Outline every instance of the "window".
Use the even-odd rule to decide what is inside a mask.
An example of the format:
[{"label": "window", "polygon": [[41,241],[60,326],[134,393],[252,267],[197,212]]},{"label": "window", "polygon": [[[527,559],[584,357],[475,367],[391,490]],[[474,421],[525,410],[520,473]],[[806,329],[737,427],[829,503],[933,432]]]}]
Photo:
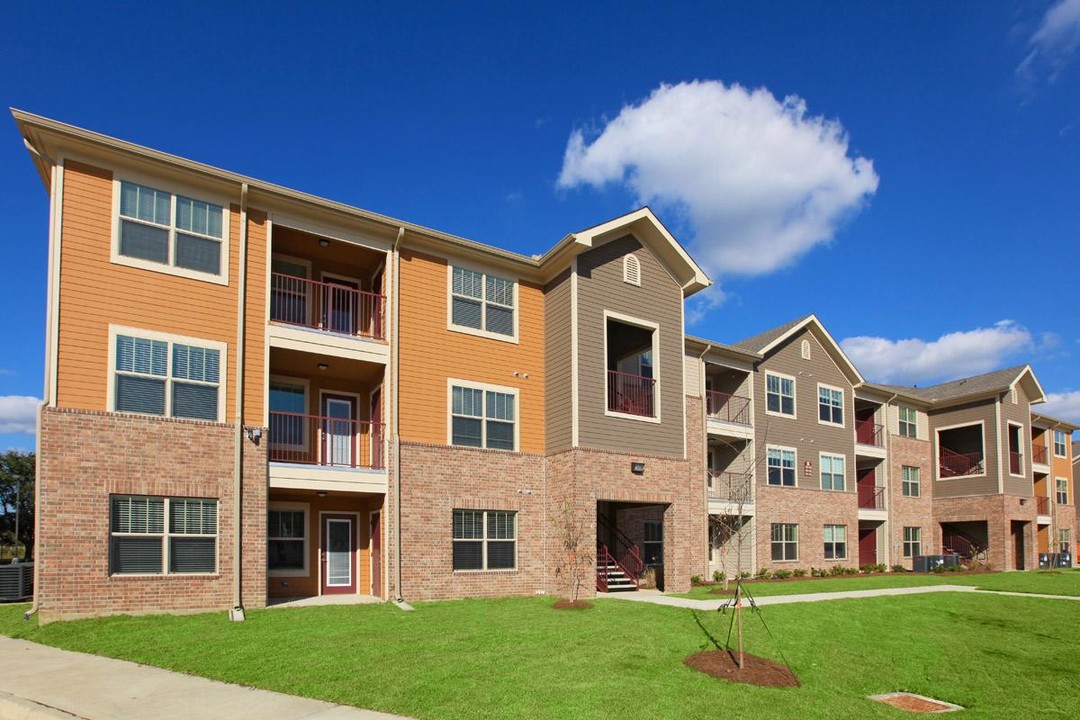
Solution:
[{"label": "window", "polygon": [[917,418],[916,409],[902,405],[898,407],[899,419],[899,426],[898,431],[900,436],[915,438],[917,437]]},{"label": "window", "polygon": [[1054,455],[1058,457],[1067,457],[1067,452],[1066,433],[1062,430],[1054,430]]},{"label": "window", "polygon": [[516,568],[516,512],[506,511],[453,510],[453,570],[511,570]]},{"label": "window", "polygon": [[1071,532],[1069,528],[1059,530],[1059,553],[1071,553]]},{"label": "window", "polygon": [[306,571],[306,513],[299,509],[269,509],[268,514],[268,567],[269,571]]},{"label": "window", "polygon": [[115,339],[113,409],[118,412],[130,412],[220,422],[222,409],[220,377],[224,344],[215,343],[219,348],[213,348],[177,341],[151,334],[143,337],[117,333]]},{"label": "window", "polygon": [[771,556],[773,561],[798,561],[798,524],[771,524]]},{"label": "window", "polygon": [[795,378],[767,373],[766,378],[766,390],[767,412],[795,417]]},{"label": "window", "polygon": [[845,457],[841,455],[836,455],[820,454],[820,472],[821,488],[824,490],[830,490],[843,491],[845,488]]},{"label": "window", "polygon": [[912,558],[922,554],[921,549],[921,527],[903,527],[903,557],[908,558]]},{"label": "window", "polygon": [[269,384],[269,408],[271,413],[269,431],[269,443],[276,446],[286,446],[296,449],[304,449],[307,444],[307,429],[308,425],[306,391],[305,385],[281,380],[271,380]]},{"label": "window", "polygon": [[451,387],[451,444],[461,446],[505,450],[514,450],[516,446],[516,395],[510,392],[501,392],[483,388],[456,385]]},{"label": "window", "polygon": [[641,271],[639,258],[632,254],[624,255],[623,268],[624,282],[637,286],[641,286]]},{"label": "window", "polygon": [[823,534],[824,540],[824,558],[827,560],[837,560],[846,559],[846,526],[842,525],[825,525]]},{"label": "window", "polygon": [[643,558],[645,563],[649,565],[654,565],[663,564],[663,523],[658,521],[645,521],[644,526]]},{"label": "window", "polygon": [[1056,490],[1056,502],[1061,505],[1065,505],[1069,504],[1069,496],[1068,479],[1059,477],[1055,478]]},{"label": "window", "polygon": [[838,425],[842,426],[844,421],[843,416],[843,404],[844,394],[842,390],[820,385],[819,386],[819,421],[823,423]]},{"label": "window", "polygon": [[216,569],[217,531],[217,499],[175,498],[113,495],[110,499],[110,573],[115,574],[173,574],[214,573]]},{"label": "window", "polygon": [[207,275],[222,276],[225,253],[226,226],[224,207],[130,182],[122,181],[119,185],[119,208],[117,253],[121,257]]},{"label": "window", "polygon": [[471,329],[502,336],[513,337],[515,333],[515,285],[513,281],[458,267],[453,267],[451,285],[451,324],[459,328]]},{"label": "window", "polygon": [[918,467],[906,466],[902,466],[902,496],[916,498],[920,496],[920,472]]},{"label": "window", "polygon": [[795,475],[796,453],[793,449],[773,448],[767,448],[767,481],[769,485],[778,486],[795,486]]}]

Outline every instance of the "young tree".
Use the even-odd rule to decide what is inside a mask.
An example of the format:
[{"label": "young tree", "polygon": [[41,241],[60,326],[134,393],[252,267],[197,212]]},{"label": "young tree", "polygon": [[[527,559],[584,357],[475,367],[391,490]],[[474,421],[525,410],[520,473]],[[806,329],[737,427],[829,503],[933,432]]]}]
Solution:
[{"label": "young tree", "polygon": [[20,544],[25,547],[25,560],[33,560],[34,546],[34,502],[35,456],[32,452],[26,453],[10,450],[0,455],[0,538],[10,538],[17,548]]},{"label": "young tree", "polygon": [[571,603],[577,602],[581,589],[585,584],[588,577],[596,572],[594,556],[591,549],[595,540],[586,524],[584,515],[572,500],[565,500],[558,513],[552,520],[558,541],[560,553],[556,560],[556,575],[561,576],[567,587],[567,595]]}]

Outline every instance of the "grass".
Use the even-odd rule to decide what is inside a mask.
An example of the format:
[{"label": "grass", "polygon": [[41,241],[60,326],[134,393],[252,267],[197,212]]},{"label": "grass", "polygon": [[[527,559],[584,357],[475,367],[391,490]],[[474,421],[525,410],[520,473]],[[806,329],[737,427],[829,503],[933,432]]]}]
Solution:
[{"label": "grass", "polygon": [[[810,579],[791,581],[751,581],[747,586],[753,595],[762,597],[769,596],[924,586],[945,584],[960,585],[971,585],[982,589],[1015,592],[1080,596],[1080,568],[1056,573],[1025,572],[992,573],[967,575],[951,573],[931,574],[896,574],[860,576],[842,576],[834,578]],[[711,593],[717,586],[698,586],[679,596],[695,599],[723,600],[723,596]]]},{"label": "grass", "polygon": [[410,614],[388,605],[336,606],[250,612],[245,623],[228,623],[223,613],[188,616],[117,617],[40,626],[20,619],[26,605],[0,606],[0,633],[68,649],[96,653],[231,682],[423,718],[600,718],[615,715],[693,718],[900,718],[896,711],[864,699],[869,694],[905,689],[968,706],[967,718],[1070,717],[1080,700],[1080,652],[1080,602],[953,593],[767,607],[762,611],[776,641],[770,638],[757,616],[746,614],[747,650],[778,659],[781,649],[804,684],[800,688],[768,689],[729,684],[685,667],[682,659],[726,636],[729,616],[608,599],[585,611],[553,611],[550,597],[420,603]]}]

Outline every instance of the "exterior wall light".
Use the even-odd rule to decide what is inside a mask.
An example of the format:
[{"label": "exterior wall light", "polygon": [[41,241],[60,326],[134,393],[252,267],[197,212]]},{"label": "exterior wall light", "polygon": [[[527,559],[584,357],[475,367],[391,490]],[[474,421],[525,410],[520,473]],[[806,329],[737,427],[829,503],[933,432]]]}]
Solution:
[{"label": "exterior wall light", "polygon": [[643,475],[645,470],[645,462],[631,462],[631,473],[638,475]]}]

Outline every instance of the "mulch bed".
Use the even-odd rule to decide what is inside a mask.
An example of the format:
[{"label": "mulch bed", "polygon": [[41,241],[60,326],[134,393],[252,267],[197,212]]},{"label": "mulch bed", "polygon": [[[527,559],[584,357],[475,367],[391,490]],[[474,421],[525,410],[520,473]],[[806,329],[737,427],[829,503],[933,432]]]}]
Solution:
[{"label": "mulch bed", "polygon": [[583,610],[592,608],[593,604],[589,602],[582,600],[571,601],[566,599],[560,599],[552,605],[553,608],[559,610]]},{"label": "mulch bed", "polygon": [[[840,575],[829,575],[816,577],[808,575],[800,577],[794,576],[782,579],[774,578],[765,579],[749,578],[743,580],[743,584],[752,587],[756,585],[774,583],[787,583],[813,580],[848,579],[860,577],[902,576],[906,575],[917,576],[959,576],[992,574],[998,572],[991,570],[965,570],[963,571],[918,573],[908,572],[900,573],[896,572],[878,573],[859,573]],[[720,587],[722,582],[703,581],[696,583],[692,583],[692,587]],[[1061,571],[1036,571],[1039,572],[1052,573]],[[731,580],[728,585],[733,586],[735,581]]]},{"label": "mulch bed", "polygon": [[697,653],[686,658],[683,662],[688,666],[712,676],[734,682],[767,687],[798,687],[799,683],[793,672],[786,667],[771,660],[744,652],[744,665],[741,670],[737,666],[734,652],[726,650],[710,650]]},{"label": "mulch bed", "polygon": [[905,711],[924,714],[950,712],[961,709],[957,706],[936,701],[932,699],[907,693],[896,693],[882,696],[871,696],[872,699]]}]

